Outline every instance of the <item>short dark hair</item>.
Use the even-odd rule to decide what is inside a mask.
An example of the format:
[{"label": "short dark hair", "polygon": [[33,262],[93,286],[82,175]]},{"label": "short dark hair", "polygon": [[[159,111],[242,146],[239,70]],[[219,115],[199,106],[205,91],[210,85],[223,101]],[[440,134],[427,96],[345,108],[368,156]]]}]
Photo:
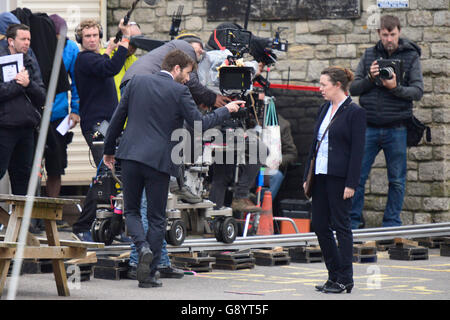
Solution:
[{"label": "short dark hair", "polygon": [[163,60],[161,68],[166,71],[171,72],[176,65],[179,65],[182,70],[190,65],[192,66],[193,70],[195,70],[197,66],[197,64],[189,55],[182,51],[178,49],[177,49],[168,53]]},{"label": "short dark hair", "polygon": [[394,30],[397,27],[399,31],[401,28],[401,26],[399,18],[395,16],[391,15],[385,15],[380,18],[380,29],[378,30],[388,29],[386,30],[390,31]]},{"label": "short dark hair", "polygon": [[350,82],[353,81],[354,77],[353,73],[349,69],[338,66],[332,66],[325,69],[320,73],[323,75],[328,75],[332,84],[335,85],[339,82],[343,85],[341,87],[343,91],[347,91],[349,86]]},{"label": "short dark hair", "polygon": [[27,25],[23,24],[11,24],[6,30],[5,35],[8,40],[10,38],[15,39],[17,35],[17,31],[20,30],[30,31],[30,29]]}]

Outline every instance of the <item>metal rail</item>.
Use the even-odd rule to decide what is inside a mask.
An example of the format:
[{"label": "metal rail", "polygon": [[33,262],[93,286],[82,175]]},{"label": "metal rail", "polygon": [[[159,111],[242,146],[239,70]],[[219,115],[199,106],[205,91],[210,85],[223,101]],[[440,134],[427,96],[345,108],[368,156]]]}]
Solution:
[{"label": "metal rail", "polygon": [[[175,246],[167,245],[168,252],[182,252],[203,251],[226,250],[241,250],[248,249],[267,248],[279,246],[296,246],[312,244],[317,244],[317,238],[315,233],[298,233],[296,234],[285,234],[265,236],[237,237],[233,243],[227,244],[219,242],[214,238],[204,239],[186,239],[181,246]],[[410,238],[432,237],[443,236],[450,236],[450,223],[434,223],[436,224],[413,225],[395,227],[373,228],[353,230],[353,237],[354,241],[386,240],[399,237]],[[117,251],[125,251],[131,249],[129,245],[113,245],[100,249],[88,249],[91,251],[100,251],[104,252]]]}]

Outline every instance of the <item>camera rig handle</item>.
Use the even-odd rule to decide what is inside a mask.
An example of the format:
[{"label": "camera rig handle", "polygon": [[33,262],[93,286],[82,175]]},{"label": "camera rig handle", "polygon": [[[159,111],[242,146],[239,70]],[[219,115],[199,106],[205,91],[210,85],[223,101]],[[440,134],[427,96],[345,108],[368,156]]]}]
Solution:
[{"label": "camera rig handle", "polygon": [[172,16],[172,22],[169,34],[171,36],[171,40],[172,40],[178,35],[180,26],[182,19],[182,13],[184,9],[184,5],[179,5],[176,13],[174,12]]},{"label": "camera rig handle", "polygon": [[[126,26],[128,23],[130,19],[131,15],[135,9],[137,5],[140,0],[135,0],[132,4],[131,8],[130,9],[127,13],[124,18],[124,25]],[[116,36],[114,42],[114,43],[118,43],[122,38],[123,34],[121,30],[119,30],[116,34]]]}]

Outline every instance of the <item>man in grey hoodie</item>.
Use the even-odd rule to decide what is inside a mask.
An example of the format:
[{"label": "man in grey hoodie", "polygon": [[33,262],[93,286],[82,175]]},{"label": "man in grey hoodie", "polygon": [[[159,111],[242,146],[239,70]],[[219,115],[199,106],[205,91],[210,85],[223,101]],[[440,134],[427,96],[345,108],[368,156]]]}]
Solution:
[{"label": "man in grey hoodie", "polygon": [[[383,219],[383,227],[402,225],[400,217],[404,198],[407,167],[407,131],[404,123],[412,117],[413,100],[417,101],[422,98],[424,85],[420,60],[421,50],[417,45],[406,39],[400,38],[401,26],[398,18],[390,15],[381,16],[378,32],[380,39],[375,46],[367,49],[362,56],[356,71],[354,80],[350,88],[351,95],[360,96],[360,104],[367,112],[367,124],[365,148],[359,185],[355,193],[351,212],[352,228],[357,229],[361,224],[361,219],[364,202],[364,187],[374,160],[380,150],[383,150],[386,159],[387,173],[389,184],[388,197]],[[391,79],[380,79],[380,72],[379,59],[397,59],[402,61],[402,74],[394,74]]]}]

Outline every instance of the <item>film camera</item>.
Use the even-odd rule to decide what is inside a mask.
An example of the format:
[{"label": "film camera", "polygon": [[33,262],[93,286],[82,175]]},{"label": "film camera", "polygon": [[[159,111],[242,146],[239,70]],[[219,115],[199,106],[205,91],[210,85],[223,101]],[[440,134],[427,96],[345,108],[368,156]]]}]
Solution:
[{"label": "film camera", "polygon": [[394,73],[395,73],[397,81],[397,83],[401,82],[402,78],[402,61],[398,59],[378,59],[377,62],[379,66],[380,69],[379,74],[380,79],[383,79],[388,80],[393,78]]}]

